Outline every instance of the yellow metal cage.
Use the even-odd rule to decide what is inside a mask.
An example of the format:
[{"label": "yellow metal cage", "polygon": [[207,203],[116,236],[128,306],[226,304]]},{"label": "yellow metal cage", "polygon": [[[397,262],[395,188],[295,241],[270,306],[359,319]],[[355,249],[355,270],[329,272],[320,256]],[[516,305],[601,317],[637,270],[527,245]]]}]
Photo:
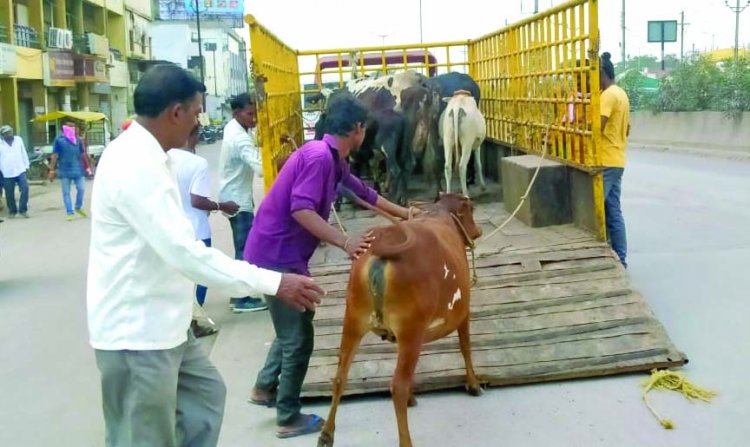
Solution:
[{"label": "yellow metal cage", "polygon": [[250,27],[252,76],[258,97],[258,136],[263,160],[265,188],[269,189],[276,175],[278,162],[303,141],[303,124],[306,115],[323,109],[322,101],[311,101],[309,97],[327,88],[343,88],[350,79],[362,76],[388,74],[394,70],[411,69],[428,76],[451,71],[468,72],[479,84],[482,95],[480,107],[487,121],[487,138],[497,143],[529,153],[542,154],[592,175],[594,204],[599,238],[605,239],[600,147],[599,98],[599,65],[598,0],[572,0],[556,7],[487,35],[472,40],[391,46],[297,51],[286,45],[249,14],[245,19]]}]

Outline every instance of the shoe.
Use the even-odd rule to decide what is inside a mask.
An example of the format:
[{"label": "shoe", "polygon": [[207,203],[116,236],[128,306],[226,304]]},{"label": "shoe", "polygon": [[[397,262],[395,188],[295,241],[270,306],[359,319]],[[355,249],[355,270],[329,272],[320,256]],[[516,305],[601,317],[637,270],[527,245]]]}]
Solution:
[{"label": "shoe", "polygon": [[84,218],[87,218],[88,216],[86,212],[81,208],[77,209],[74,211],[79,215]]},{"label": "shoe", "polygon": [[75,218],[76,217],[72,214],[67,214],[66,216],[66,220],[69,221],[73,221]]},{"label": "shoe", "polygon": [[199,338],[212,335],[218,333],[218,328],[212,325],[200,325],[197,320],[193,319],[191,322],[191,329],[193,332],[195,337]]},{"label": "shoe", "polygon": [[230,309],[234,307],[237,303],[242,301],[245,298],[233,297],[229,299],[229,305]]},{"label": "shoe", "polygon": [[23,212],[24,213],[20,213],[20,216],[27,219],[29,218],[29,215],[27,213]]},{"label": "shoe", "polygon": [[9,219],[13,219],[17,218],[17,214],[13,213],[15,214],[9,214]]},{"label": "shoe", "polygon": [[233,306],[233,313],[240,313],[262,311],[268,309],[268,305],[263,300],[256,298],[243,298]]}]

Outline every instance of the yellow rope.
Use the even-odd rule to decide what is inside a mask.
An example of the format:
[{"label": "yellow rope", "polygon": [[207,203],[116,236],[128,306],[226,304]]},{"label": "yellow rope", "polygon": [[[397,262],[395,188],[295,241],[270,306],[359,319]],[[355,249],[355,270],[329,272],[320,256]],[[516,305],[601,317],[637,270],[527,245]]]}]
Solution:
[{"label": "yellow rope", "polygon": [[699,387],[688,381],[683,373],[666,370],[652,370],[650,378],[642,381],[643,392],[642,397],[647,407],[665,429],[670,429],[674,428],[674,424],[672,420],[668,419],[664,419],[659,416],[648,400],[647,394],[653,389],[672,390],[680,393],[689,400],[697,399],[706,402],[710,402],[712,398],[716,396],[717,392],[709,390]]}]

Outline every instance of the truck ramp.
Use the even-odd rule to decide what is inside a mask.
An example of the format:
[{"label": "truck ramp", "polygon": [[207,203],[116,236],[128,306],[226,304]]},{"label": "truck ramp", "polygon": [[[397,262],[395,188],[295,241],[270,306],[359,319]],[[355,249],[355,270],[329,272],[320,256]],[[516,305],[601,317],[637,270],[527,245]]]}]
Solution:
[{"label": "truck ramp", "polygon": [[[684,365],[687,357],[676,348],[640,293],[634,289],[627,273],[607,244],[597,241],[588,233],[572,225],[531,228],[515,220],[489,240],[478,242],[476,264],[479,280],[471,292],[471,333],[474,366],[480,380],[490,386],[499,386],[609,375]],[[334,247],[321,246],[310,263],[313,276],[328,292],[315,317],[315,348],[303,389],[303,397],[330,396],[337,366],[350,265],[342,251]],[[364,337],[352,365],[345,395],[387,392],[397,359],[396,345],[383,341],[372,333]],[[464,362],[460,354],[456,332],[449,337],[424,345],[414,378],[415,392],[463,387],[465,374]],[[385,220],[368,211],[347,210],[339,213],[346,230],[352,234],[358,234],[373,226],[387,224]],[[487,235],[509,216],[502,203],[477,203],[475,219]]]}]

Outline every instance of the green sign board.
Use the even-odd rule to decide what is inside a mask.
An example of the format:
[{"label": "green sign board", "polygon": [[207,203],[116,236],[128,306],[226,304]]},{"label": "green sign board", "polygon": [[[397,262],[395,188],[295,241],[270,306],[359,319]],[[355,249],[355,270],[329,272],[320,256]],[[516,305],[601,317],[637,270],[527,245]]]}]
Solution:
[{"label": "green sign board", "polygon": [[678,22],[674,20],[672,21],[648,21],[648,42],[655,42],[659,43],[664,42],[677,42],[677,34]]}]

